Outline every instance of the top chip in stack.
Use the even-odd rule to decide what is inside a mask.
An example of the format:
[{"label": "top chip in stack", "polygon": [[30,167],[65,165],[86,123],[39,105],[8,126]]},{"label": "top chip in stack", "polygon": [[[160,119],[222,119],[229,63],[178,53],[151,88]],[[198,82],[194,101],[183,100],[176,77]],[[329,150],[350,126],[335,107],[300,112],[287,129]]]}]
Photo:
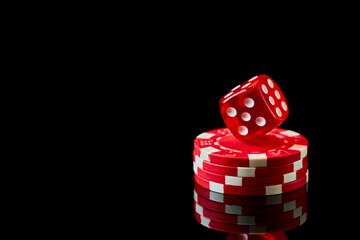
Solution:
[{"label": "top chip in stack", "polygon": [[235,138],[228,128],[221,128],[202,133],[197,136],[194,142],[194,165],[195,181],[201,186],[212,191],[226,194],[256,196],[275,195],[293,191],[298,189],[305,185],[308,181],[308,163],[307,159],[308,147],[308,142],[306,138],[297,132],[280,128],[276,128],[266,134],[251,141],[243,141]]}]

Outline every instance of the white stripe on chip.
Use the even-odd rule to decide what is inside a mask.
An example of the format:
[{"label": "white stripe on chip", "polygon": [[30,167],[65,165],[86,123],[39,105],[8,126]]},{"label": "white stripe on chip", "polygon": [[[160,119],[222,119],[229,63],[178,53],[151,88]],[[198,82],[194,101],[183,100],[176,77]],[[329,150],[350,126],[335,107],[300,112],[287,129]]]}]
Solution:
[{"label": "white stripe on chip", "polygon": [[281,134],[291,137],[300,135],[300,134],[296,132],[291,130],[289,130],[281,132]]},{"label": "white stripe on chip", "polygon": [[292,173],[288,173],[283,175],[284,177],[284,183],[286,183],[291,182],[296,180],[296,172],[290,172]]},{"label": "white stripe on chip", "polygon": [[209,187],[211,191],[215,191],[217,192],[224,193],[224,185],[222,184],[210,181],[209,182]]},{"label": "white stripe on chip", "polygon": [[210,223],[210,219],[203,217],[205,216],[200,215],[201,224],[203,224],[205,226],[210,228],[209,223]]},{"label": "white stripe on chip", "polygon": [[201,133],[201,134],[197,136],[197,138],[208,139],[215,135],[216,134],[208,133],[204,132],[206,133]]},{"label": "white stripe on chip", "polygon": [[195,161],[196,165],[200,167],[202,170],[203,168],[203,160],[197,156],[195,154]]},{"label": "white stripe on chip", "polygon": [[200,149],[200,158],[204,160],[210,161],[209,156],[209,154],[216,152],[221,151],[221,150],[211,147],[208,147]]},{"label": "white stripe on chip", "polygon": [[242,186],[242,182],[243,178],[242,177],[228,176],[225,175],[225,185],[240,186]]},{"label": "white stripe on chip", "polygon": [[303,168],[303,159],[302,159],[300,160],[299,160],[293,163],[294,167],[294,171],[296,171],[302,168]]},{"label": "white stripe on chip", "polygon": [[267,165],[267,157],[265,153],[261,154],[248,154],[249,162],[250,167],[266,167]]},{"label": "white stripe on chip", "polygon": [[282,184],[278,184],[280,185],[276,185],[266,186],[266,193],[264,194],[268,195],[271,195],[278,194],[282,193]]},{"label": "white stripe on chip", "polygon": [[305,157],[307,154],[307,146],[303,145],[294,144],[293,146],[288,149],[299,151],[300,151],[301,156],[300,157],[301,159]]},{"label": "white stripe on chip", "polygon": [[255,172],[256,168],[254,167],[237,167],[237,176],[248,177],[255,177]]}]

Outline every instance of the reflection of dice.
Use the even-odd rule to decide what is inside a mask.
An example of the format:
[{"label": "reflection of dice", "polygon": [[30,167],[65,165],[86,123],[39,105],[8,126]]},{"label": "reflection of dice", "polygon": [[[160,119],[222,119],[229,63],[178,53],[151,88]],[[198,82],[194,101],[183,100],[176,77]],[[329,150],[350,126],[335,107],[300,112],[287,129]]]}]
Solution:
[{"label": "reflection of dice", "polygon": [[[288,240],[288,238],[284,231],[278,231],[280,232],[266,233],[262,234],[258,234],[252,235],[254,234],[238,233],[229,233],[229,234],[226,239],[227,240],[262,240],[269,239],[284,240]],[[256,228],[255,225],[254,228]]]},{"label": "reflection of dice", "polygon": [[279,126],[287,118],[289,113],[287,101],[277,84],[269,77],[265,75],[260,75],[250,79],[242,84],[233,89],[220,100],[220,111],[225,123],[235,137],[241,140],[251,140],[268,132]]}]

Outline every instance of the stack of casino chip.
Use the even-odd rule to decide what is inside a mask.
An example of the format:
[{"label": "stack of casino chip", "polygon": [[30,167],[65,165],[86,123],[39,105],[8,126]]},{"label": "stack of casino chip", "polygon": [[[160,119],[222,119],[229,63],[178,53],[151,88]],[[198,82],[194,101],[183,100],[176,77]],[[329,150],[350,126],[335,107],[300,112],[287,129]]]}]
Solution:
[{"label": "stack of casino chip", "polygon": [[299,133],[289,130],[277,128],[262,136],[251,141],[243,141],[234,137],[228,128],[221,128],[202,133],[197,136],[194,142],[194,172],[195,181],[202,187],[215,192],[227,194],[249,196],[264,196],[281,194],[293,191],[302,187],[308,182],[308,162],[307,158],[308,148],[308,142],[306,138]]},{"label": "stack of casino chip", "polygon": [[307,184],[291,192],[283,194],[268,196],[247,196],[229,195],[215,192],[205,189],[195,182],[194,186],[194,208],[195,218],[201,225],[216,230],[231,233],[254,234],[265,234],[286,231],[297,227],[303,224],[307,218]]}]

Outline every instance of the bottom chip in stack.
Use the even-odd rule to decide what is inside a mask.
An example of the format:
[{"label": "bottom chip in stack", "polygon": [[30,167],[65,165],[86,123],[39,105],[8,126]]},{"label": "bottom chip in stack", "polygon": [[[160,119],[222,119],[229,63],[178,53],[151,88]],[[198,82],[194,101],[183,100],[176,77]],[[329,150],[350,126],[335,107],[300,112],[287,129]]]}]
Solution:
[{"label": "bottom chip in stack", "polygon": [[237,195],[252,196],[267,196],[272,195],[281,194],[293,191],[305,185],[308,181],[308,169],[306,175],[301,178],[295,181],[290,182],[283,184],[271,185],[267,186],[251,187],[243,187],[223,184],[211,181],[198,176],[195,171],[194,177],[196,182],[201,186],[212,191],[227,194]]}]

